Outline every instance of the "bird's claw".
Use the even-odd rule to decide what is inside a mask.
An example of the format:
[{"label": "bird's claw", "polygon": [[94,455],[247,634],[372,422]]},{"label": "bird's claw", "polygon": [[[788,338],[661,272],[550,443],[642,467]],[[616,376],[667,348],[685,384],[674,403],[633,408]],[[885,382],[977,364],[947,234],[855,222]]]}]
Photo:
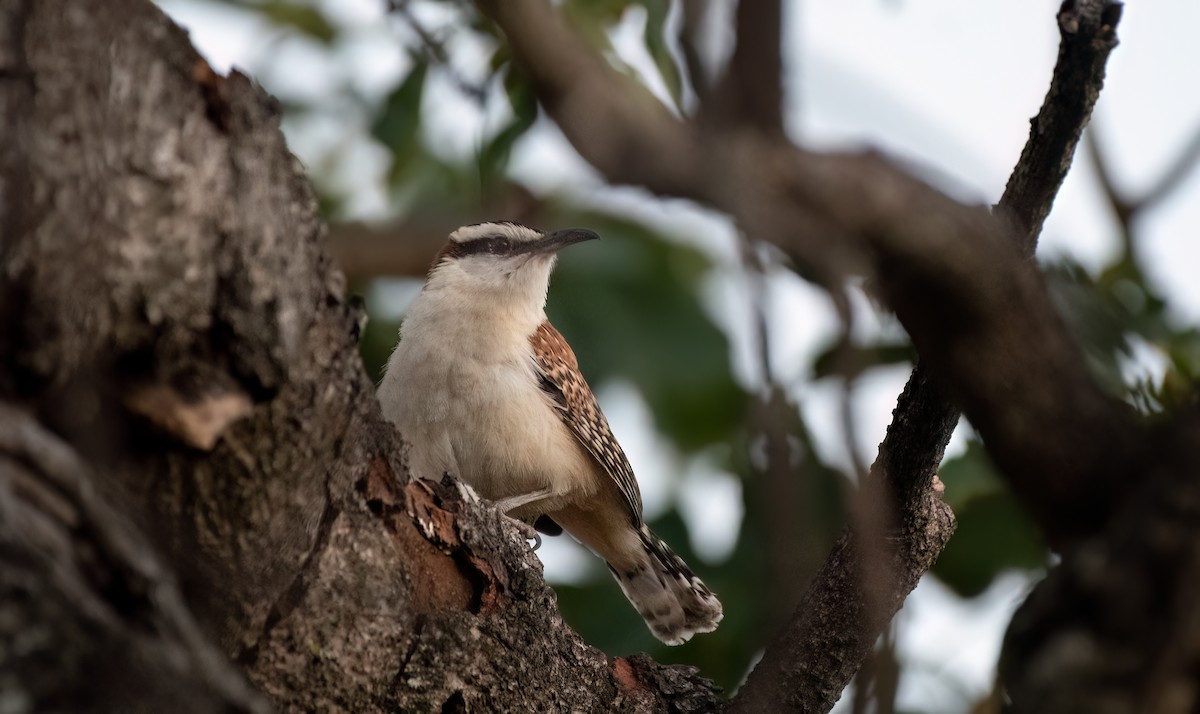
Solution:
[{"label": "bird's claw", "polygon": [[526,541],[533,541],[532,550],[536,552],[540,547],[542,543],[541,536],[533,526],[523,521],[504,514],[504,518],[515,527],[519,531]]}]

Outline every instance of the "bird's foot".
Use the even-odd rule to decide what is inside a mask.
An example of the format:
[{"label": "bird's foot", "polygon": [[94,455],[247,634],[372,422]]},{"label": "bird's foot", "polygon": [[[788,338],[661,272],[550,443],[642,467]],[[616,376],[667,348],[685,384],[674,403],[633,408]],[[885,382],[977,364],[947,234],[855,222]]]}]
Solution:
[{"label": "bird's foot", "polygon": [[533,541],[532,550],[536,552],[540,547],[542,543],[541,536],[533,526],[523,521],[504,514],[502,514],[506,521],[513,525],[527,541]]}]

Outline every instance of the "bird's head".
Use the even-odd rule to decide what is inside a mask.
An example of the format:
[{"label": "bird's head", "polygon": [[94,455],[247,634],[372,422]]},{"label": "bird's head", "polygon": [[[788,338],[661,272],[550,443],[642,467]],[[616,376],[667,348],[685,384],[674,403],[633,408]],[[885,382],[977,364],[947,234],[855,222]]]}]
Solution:
[{"label": "bird's head", "polygon": [[543,305],[550,275],[559,250],[569,245],[599,237],[595,232],[583,229],[568,229],[544,233],[520,224],[507,222],[488,222],[461,227],[452,233],[447,243],[435,259],[427,279],[426,288],[434,290],[449,289],[461,294],[475,296],[481,299],[532,299]]}]

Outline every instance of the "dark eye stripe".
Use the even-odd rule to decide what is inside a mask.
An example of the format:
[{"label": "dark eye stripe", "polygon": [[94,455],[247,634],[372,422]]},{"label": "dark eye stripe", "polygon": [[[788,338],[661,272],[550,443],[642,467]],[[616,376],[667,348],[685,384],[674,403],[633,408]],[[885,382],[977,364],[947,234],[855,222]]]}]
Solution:
[{"label": "dark eye stripe", "polygon": [[511,251],[512,245],[510,240],[506,236],[494,235],[463,242],[456,245],[455,253],[460,256],[479,254],[503,254]]}]

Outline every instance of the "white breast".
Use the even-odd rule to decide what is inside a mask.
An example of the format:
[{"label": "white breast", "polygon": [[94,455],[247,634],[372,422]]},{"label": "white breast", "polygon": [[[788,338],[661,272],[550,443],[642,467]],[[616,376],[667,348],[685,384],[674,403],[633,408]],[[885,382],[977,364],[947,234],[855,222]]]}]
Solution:
[{"label": "white breast", "polygon": [[559,418],[549,398],[539,387],[528,338],[545,317],[540,309],[532,315],[494,309],[491,314],[464,318],[461,310],[448,320],[434,296],[421,295],[410,310],[378,394],[385,416],[395,424],[409,445],[409,465],[415,477],[437,479],[447,471],[470,483],[481,495],[492,500],[529,493],[551,487],[556,494],[595,489],[594,464]]}]

